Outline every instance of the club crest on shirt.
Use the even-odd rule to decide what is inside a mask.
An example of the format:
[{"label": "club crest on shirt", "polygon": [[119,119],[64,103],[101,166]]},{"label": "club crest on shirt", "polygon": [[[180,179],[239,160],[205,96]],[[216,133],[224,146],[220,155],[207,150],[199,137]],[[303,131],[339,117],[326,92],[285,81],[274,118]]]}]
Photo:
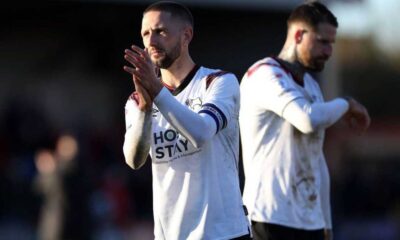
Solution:
[{"label": "club crest on shirt", "polygon": [[202,100],[198,97],[199,98],[191,99],[187,99],[185,102],[185,103],[188,107],[194,111],[199,111],[201,109],[202,105]]},{"label": "club crest on shirt", "polygon": [[153,107],[152,110],[152,117],[157,117],[157,115],[159,111],[157,108]]}]

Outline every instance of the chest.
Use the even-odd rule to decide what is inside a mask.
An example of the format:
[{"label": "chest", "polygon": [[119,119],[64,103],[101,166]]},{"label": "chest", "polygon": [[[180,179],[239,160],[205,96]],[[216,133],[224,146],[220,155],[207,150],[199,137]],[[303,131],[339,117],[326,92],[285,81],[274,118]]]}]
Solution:
[{"label": "chest", "polygon": [[307,75],[304,78],[304,82],[303,86],[301,86],[294,82],[294,80],[290,81],[290,85],[291,84],[293,88],[297,89],[306,99],[312,103],[319,102],[323,102],[324,100],[323,95],[319,86],[317,82],[313,79]]}]

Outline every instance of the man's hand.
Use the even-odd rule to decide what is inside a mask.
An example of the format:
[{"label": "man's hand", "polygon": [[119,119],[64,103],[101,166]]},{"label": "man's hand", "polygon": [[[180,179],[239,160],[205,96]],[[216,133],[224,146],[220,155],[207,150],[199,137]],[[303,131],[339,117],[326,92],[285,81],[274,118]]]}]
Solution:
[{"label": "man's hand", "polygon": [[149,95],[145,89],[141,86],[140,82],[138,82],[133,76],[133,81],[135,86],[135,90],[136,90],[134,94],[135,99],[138,103],[138,107],[140,110],[145,112],[153,110],[152,109],[152,101]]},{"label": "man's hand", "polygon": [[367,110],[364,106],[352,98],[347,98],[346,100],[348,101],[349,105],[349,109],[345,115],[344,114],[344,119],[350,128],[355,129],[356,133],[360,135],[366,131],[370,124],[371,120]]},{"label": "man's hand", "polygon": [[125,53],[124,57],[133,67],[124,66],[124,70],[129,73],[133,76],[134,81],[138,82],[135,84],[136,88],[139,83],[148,94],[148,95],[152,101],[155,98],[161,90],[163,86],[162,84],[156,76],[155,67],[150,58],[150,57],[146,51],[132,44],[131,49],[125,49]]}]

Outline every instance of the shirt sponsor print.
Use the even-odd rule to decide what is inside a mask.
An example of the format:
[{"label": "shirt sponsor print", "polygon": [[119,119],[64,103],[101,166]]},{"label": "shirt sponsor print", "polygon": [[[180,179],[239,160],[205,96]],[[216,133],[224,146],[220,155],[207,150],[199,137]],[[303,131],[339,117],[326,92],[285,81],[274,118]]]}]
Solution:
[{"label": "shirt sponsor print", "polygon": [[172,161],[185,156],[191,155],[197,152],[201,151],[201,149],[194,149],[187,139],[182,136],[176,131],[172,129],[168,129],[164,131],[153,132],[153,148],[154,146],[153,154],[153,158],[154,162],[167,162]]}]

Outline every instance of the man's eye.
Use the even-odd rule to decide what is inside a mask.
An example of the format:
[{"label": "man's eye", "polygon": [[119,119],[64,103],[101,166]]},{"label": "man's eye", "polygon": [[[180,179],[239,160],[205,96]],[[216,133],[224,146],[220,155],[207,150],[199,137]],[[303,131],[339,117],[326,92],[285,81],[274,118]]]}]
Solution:
[{"label": "man's eye", "polygon": [[161,35],[165,35],[166,31],[161,29],[157,31],[157,34]]}]

